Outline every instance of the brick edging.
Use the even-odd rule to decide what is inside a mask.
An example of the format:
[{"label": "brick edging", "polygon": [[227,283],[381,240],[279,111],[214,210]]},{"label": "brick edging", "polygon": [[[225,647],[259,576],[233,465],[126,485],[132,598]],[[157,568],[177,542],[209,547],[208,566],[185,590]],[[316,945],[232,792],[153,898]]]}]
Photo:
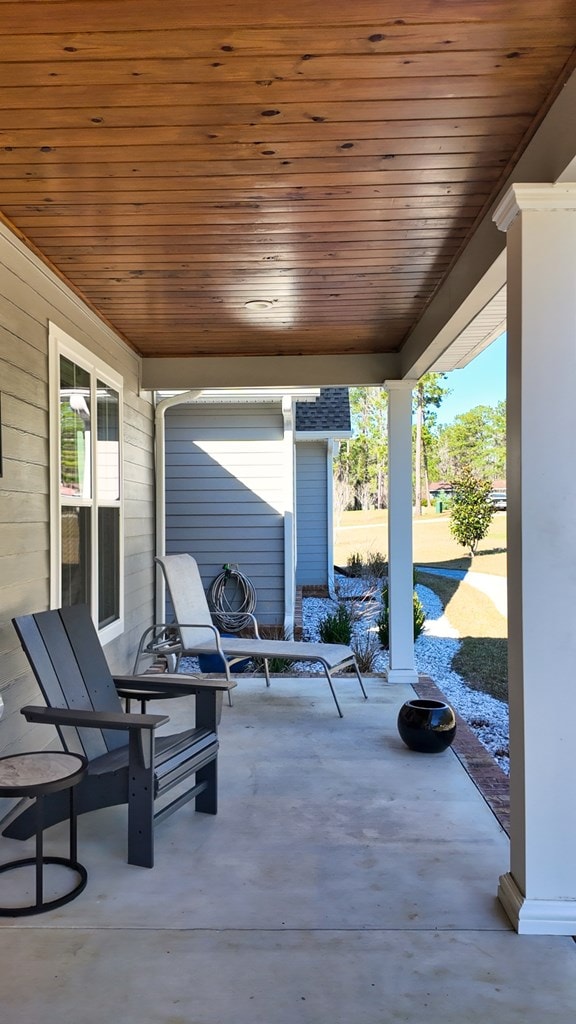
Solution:
[{"label": "brick edging", "polygon": [[[510,808],[509,795],[509,778],[493,758],[456,710],[457,729],[452,748],[468,774],[489,806],[505,832],[509,835]],[[426,676],[420,676],[418,683],[412,685],[419,697],[441,700],[450,703],[446,697],[432,679]]]}]

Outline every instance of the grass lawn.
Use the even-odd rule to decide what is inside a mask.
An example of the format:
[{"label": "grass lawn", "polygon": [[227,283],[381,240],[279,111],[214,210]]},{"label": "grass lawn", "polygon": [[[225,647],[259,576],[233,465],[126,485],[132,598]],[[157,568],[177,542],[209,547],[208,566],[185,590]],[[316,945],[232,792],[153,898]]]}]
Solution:
[{"label": "grass lawn", "polygon": [[[492,521],[488,535],[480,544],[477,554],[472,559],[463,547],[457,544],[450,532],[450,516],[448,512],[440,515],[429,513],[413,520],[414,561],[416,565],[425,565],[477,571],[506,577],[506,513],[496,513]],[[388,549],[387,524],[387,510],[347,512],[342,514],[335,532],[335,564],[346,565],[348,557],[357,551],[365,556],[371,553],[381,552],[387,555]]]},{"label": "grass lawn", "polygon": [[[480,544],[478,553],[472,558],[450,535],[450,513],[439,515],[429,513],[414,522],[414,563],[424,569],[417,573],[417,581],[433,590],[441,600],[448,618],[462,638],[461,647],[451,666],[470,686],[503,700],[507,700],[507,622],[487,596],[460,581],[425,573],[425,567],[461,569],[506,576],[506,515],[498,512],[493,518],[489,533]],[[344,512],[336,531],[335,546],[335,564],[346,565],[351,554],[358,552],[365,558],[378,552],[387,555],[387,513],[383,511]]]},{"label": "grass lawn", "polygon": [[452,662],[452,668],[473,688],[489,694],[503,701],[507,701],[507,622],[487,596],[463,582],[418,571],[416,581],[434,591],[440,598],[449,621],[461,636],[461,647]]}]

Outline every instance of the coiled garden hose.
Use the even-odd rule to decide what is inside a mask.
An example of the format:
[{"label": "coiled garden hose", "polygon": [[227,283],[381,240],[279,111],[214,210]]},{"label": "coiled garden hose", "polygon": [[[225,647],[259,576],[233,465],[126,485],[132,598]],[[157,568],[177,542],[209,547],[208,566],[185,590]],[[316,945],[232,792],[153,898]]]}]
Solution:
[{"label": "coiled garden hose", "polygon": [[236,566],[225,564],[222,571],[212,582],[208,591],[208,600],[217,625],[220,629],[234,632],[238,632],[252,624],[250,616],[255,611],[257,598],[255,589],[252,583]]}]

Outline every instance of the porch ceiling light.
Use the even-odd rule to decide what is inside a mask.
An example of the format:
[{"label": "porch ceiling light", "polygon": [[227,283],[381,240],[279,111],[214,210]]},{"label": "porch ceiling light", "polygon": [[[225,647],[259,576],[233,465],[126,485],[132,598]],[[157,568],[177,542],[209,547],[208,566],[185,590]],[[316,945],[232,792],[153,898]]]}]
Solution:
[{"label": "porch ceiling light", "polygon": [[244,303],[245,308],[252,310],[266,310],[272,307],[273,303],[272,300],[264,299],[256,299],[250,300]]}]

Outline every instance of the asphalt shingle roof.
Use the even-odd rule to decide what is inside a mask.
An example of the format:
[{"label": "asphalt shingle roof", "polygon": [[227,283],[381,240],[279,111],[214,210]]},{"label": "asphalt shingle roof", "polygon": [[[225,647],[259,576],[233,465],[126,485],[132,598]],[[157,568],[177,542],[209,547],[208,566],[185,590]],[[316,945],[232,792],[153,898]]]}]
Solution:
[{"label": "asphalt shingle roof", "polygon": [[347,387],[328,387],[322,389],[317,399],[313,402],[296,402],[296,408],[295,427],[297,431],[313,431],[332,432],[347,431],[351,429],[349,396]]}]

